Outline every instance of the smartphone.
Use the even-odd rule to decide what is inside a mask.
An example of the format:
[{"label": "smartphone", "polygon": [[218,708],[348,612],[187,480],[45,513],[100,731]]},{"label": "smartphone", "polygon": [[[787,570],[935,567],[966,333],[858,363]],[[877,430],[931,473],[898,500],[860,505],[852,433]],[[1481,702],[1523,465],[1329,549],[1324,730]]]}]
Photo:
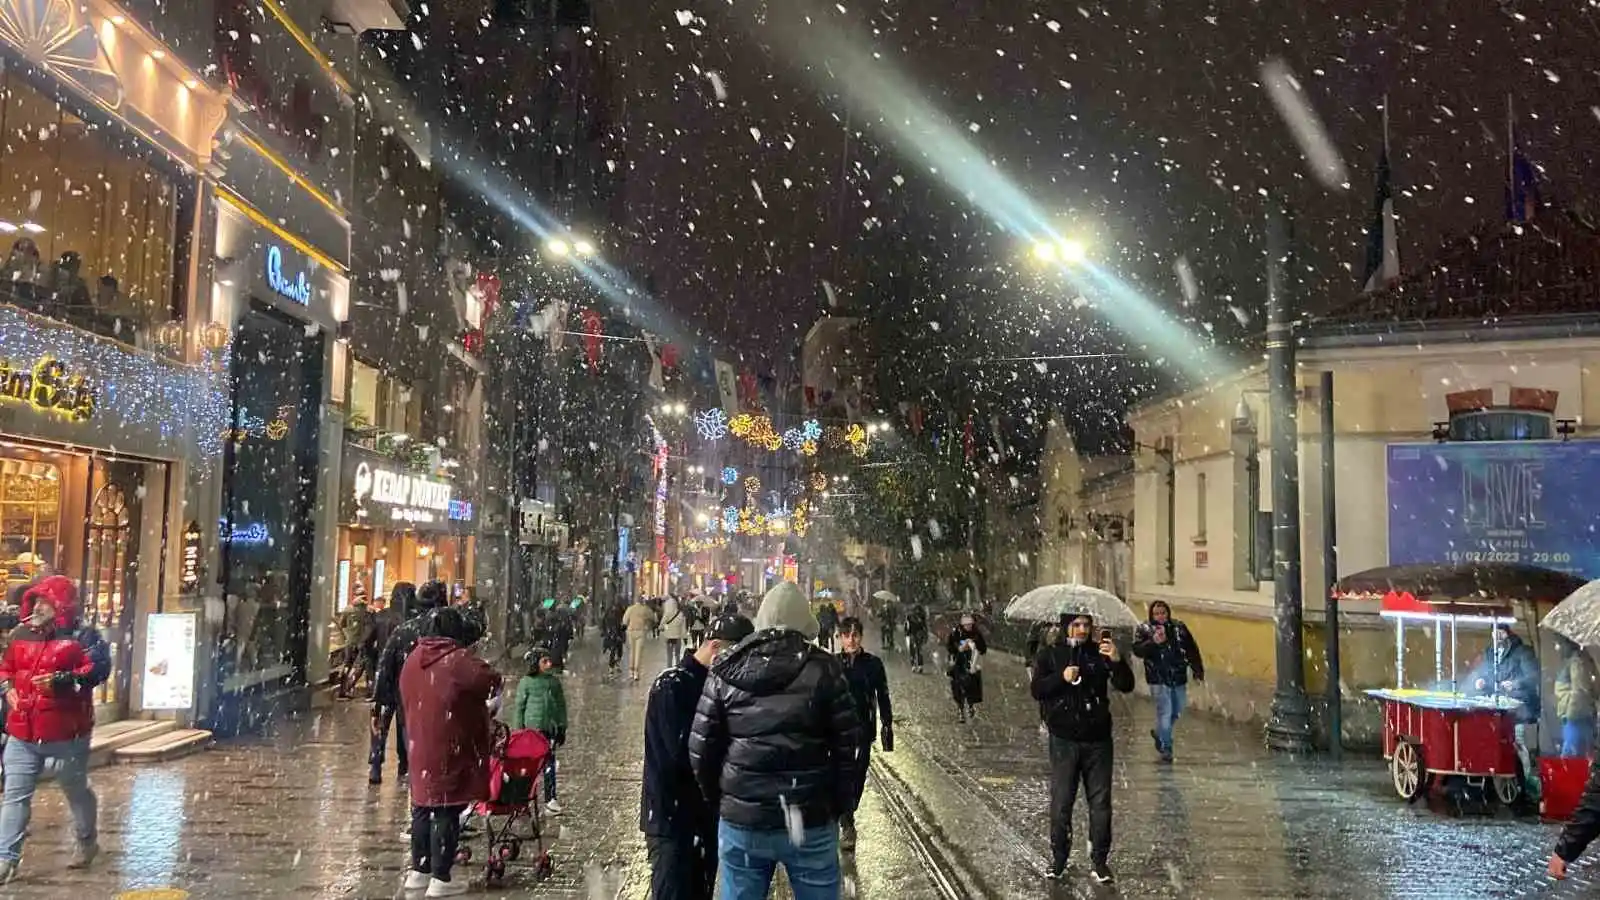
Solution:
[{"label": "smartphone", "polygon": [[1100,642],[1112,641],[1112,631],[1109,629],[1102,629],[1100,633]]}]

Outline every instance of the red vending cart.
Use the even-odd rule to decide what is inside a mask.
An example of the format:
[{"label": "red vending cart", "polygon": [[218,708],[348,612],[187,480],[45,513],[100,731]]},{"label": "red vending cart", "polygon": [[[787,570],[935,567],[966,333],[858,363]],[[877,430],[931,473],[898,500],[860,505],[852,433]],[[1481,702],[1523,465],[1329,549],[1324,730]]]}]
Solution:
[{"label": "red vending cart", "polygon": [[[1435,601],[1419,598],[1410,592],[1389,590],[1381,597],[1381,615],[1396,624],[1396,687],[1366,691],[1383,703],[1383,748],[1398,795],[1410,802],[1425,794],[1436,776],[1460,776],[1472,785],[1492,789],[1495,798],[1509,805],[1519,799],[1523,791],[1515,740],[1516,713],[1522,703],[1499,693],[1483,695],[1461,690],[1456,669],[1459,628],[1488,629],[1515,621],[1509,604],[1484,598]],[[1432,630],[1435,662],[1433,684],[1409,686],[1405,683],[1407,624]]]}]

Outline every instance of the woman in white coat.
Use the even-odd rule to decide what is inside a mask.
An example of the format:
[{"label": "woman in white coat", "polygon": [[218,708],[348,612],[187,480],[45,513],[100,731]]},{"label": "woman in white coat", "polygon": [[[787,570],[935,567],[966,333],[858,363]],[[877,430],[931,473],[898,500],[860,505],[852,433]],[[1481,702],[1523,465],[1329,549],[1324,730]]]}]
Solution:
[{"label": "woman in white coat", "polygon": [[680,663],[688,634],[689,614],[686,608],[688,601],[680,602],[677,598],[669,596],[663,603],[661,618],[661,631],[667,646],[667,666],[672,666]]}]

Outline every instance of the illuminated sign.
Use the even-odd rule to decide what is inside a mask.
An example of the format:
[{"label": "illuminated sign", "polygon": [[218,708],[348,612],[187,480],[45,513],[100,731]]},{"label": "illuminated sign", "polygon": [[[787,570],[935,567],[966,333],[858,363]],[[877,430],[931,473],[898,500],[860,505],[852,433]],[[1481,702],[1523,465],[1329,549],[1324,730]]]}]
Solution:
[{"label": "illuminated sign", "polygon": [[311,286],[304,271],[298,273],[291,279],[283,273],[283,253],[280,247],[270,244],[267,250],[265,273],[268,286],[277,294],[303,305],[308,305],[311,298]]},{"label": "illuminated sign", "polygon": [[197,590],[201,579],[201,569],[203,562],[203,550],[201,542],[202,535],[197,522],[191,522],[183,534],[180,561],[180,589],[186,593]]},{"label": "illuminated sign", "polygon": [[253,522],[242,526],[236,522],[227,533],[227,542],[236,545],[264,545],[270,542],[270,536],[267,528],[262,522]]},{"label": "illuminated sign", "polygon": [[196,613],[152,614],[147,617],[145,667],[142,683],[142,707],[146,710],[180,710],[193,708],[194,702],[198,622]]},{"label": "illuminated sign", "polygon": [[[366,515],[365,505],[375,504],[384,508],[383,514],[391,523],[435,523],[442,516],[452,517],[452,484],[420,475],[402,473],[363,461],[356,466],[354,473],[353,494],[362,516]],[[465,510],[470,514],[470,503]]]},{"label": "illuminated sign", "polygon": [[448,516],[451,521],[465,522],[473,520],[474,506],[470,501],[451,499],[448,505]]},{"label": "illuminated sign", "polygon": [[0,359],[0,400],[27,404],[39,411],[77,422],[88,420],[96,409],[96,395],[82,374],[68,372],[64,364],[48,354],[39,358],[30,369],[26,369],[7,359]]}]

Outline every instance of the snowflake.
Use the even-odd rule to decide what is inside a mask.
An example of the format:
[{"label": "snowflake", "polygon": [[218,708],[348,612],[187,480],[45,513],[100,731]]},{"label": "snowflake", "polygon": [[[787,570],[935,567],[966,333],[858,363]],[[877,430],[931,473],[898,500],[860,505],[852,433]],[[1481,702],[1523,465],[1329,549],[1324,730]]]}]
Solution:
[{"label": "snowflake", "polygon": [[721,480],[724,485],[732,485],[738,482],[739,476],[739,471],[734,467],[730,466],[723,469],[721,475]]},{"label": "snowflake", "polygon": [[725,412],[719,408],[712,408],[694,414],[694,423],[701,438],[708,441],[720,440],[729,433],[729,423]]}]

